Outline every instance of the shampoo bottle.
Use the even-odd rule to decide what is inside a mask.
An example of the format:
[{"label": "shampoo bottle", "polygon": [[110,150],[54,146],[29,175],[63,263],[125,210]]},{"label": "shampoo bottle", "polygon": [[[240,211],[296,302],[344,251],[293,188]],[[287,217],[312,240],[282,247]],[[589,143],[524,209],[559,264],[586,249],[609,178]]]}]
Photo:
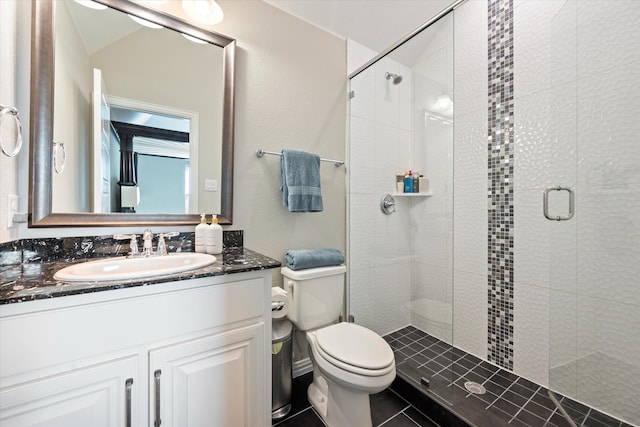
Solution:
[{"label": "shampoo bottle", "polygon": [[206,231],[208,227],[206,223],[206,219],[205,214],[201,214],[200,222],[195,228],[195,252],[202,253],[206,253]]},{"label": "shampoo bottle", "polygon": [[413,177],[411,169],[405,177],[404,193],[413,193]]},{"label": "shampoo bottle", "polygon": [[207,228],[206,249],[206,253],[211,254],[218,254],[222,253],[223,247],[223,232],[222,227],[218,224],[218,220],[216,215],[212,215],[211,224]]}]

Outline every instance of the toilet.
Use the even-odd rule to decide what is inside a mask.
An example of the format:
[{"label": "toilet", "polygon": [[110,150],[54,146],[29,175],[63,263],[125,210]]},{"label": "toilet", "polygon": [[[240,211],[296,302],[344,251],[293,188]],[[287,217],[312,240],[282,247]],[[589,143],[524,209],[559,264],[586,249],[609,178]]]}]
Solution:
[{"label": "toilet", "polygon": [[283,288],[287,292],[289,304],[287,316],[299,330],[305,332],[310,349],[310,355],[313,366],[313,383],[309,386],[307,394],[311,404],[329,427],[372,427],[369,399],[369,395],[383,390],[391,384],[396,375],[394,354],[387,342],[374,332],[364,327],[348,322],[334,323],[342,311],[345,265],[315,268],[294,271],[286,267],[282,268]]}]

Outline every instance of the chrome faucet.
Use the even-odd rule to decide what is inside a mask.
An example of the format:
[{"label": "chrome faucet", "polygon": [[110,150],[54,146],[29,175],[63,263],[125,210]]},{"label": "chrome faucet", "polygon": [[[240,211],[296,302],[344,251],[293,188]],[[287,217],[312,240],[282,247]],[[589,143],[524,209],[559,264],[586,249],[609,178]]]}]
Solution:
[{"label": "chrome faucet", "polygon": [[129,256],[133,257],[139,255],[139,251],[137,241],[137,235],[133,234],[129,235],[123,234],[118,234],[113,236],[113,238],[117,240],[121,240],[130,239],[130,243],[129,245],[130,251]]},{"label": "chrome faucet", "polygon": [[179,232],[170,232],[168,233],[162,233],[158,234],[158,241],[157,246],[156,253],[158,256],[162,256],[167,255],[167,248],[165,240],[165,237],[173,237],[179,235]]},{"label": "chrome faucet", "polygon": [[151,230],[149,229],[145,229],[143,233],[143,256],[148,257],[152,255],[152,244],[153,234]]},{"label": "chrome faucet", "polygon": [[120,234],[112,236],[114,239],[119,240],[130,239],[130,250],[129,257],[134,257],[141,256],[148,257],[157,255],[158,256],[162,256],[167,255],[167,246],[164,238],[178,236],[179,232],[158,233],[158,241],[156,250],[154,253],[152,244],[153,234],[150,229],[145,229],[142,235],[143,241],[143,248],[141,253],[138,248],[137,238],[138,236],[134,234],[129,235],[127,234]]}]

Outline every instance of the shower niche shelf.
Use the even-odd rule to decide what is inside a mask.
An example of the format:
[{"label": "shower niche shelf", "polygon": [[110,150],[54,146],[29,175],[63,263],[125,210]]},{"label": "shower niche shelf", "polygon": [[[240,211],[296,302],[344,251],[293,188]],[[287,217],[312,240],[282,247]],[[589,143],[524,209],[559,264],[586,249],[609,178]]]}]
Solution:
[{"label": "shower niche shelf", "polygon": [[428,192],[424,193],[392,193],[393,198],[394,197],[429,197],[433,196],[433,192]]}]

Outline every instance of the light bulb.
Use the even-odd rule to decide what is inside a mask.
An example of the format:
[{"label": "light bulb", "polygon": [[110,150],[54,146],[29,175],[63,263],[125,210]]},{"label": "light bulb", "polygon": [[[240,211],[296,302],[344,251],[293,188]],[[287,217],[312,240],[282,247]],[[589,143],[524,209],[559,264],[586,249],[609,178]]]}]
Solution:
[{"label": "light bulb", "polygon": [[450,108],[453,103],[450,97],[446,94],[443,94],[438,97],[436,101],[435,106],[438,110],[446,110]]},{"label": "light bulb", "polygon": [[204,24],[212,25],[220,23],[223,19],[224,15],[220,6],[213,0],[182,0],[182,6],[187,15],[197,21]]},{"label": "light bulb", "polygon": [[107,6],[93,1],[91,0],[75,0],[75,2],[86,7],[97,10],[102,10],[107,9]]},{"label": "light bulb", "polygon": [[139,24],[149,28],[155,29],[164,28],[160,25],[146,20],[133,15],[128,14],[128,15],[131,19]]}]

